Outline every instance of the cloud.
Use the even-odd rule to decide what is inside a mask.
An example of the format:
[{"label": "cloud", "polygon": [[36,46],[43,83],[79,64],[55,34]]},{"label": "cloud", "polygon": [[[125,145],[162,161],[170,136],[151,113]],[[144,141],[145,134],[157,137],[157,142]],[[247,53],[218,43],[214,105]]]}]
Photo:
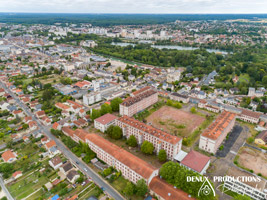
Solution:
[{"label": "cloud", "polygon": [[72,13],[266,13],[267,4],[267,0],[253,0],[255,1],[247,0],[0,0],[0,12],[27,12]]}]

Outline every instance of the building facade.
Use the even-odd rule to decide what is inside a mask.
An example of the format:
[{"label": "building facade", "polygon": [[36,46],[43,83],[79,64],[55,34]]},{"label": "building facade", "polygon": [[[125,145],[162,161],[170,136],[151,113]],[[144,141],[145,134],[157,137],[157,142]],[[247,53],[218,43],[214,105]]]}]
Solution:
[{"label": "building facade", "polygon": [[199,148],[210,153],[211,153],[215,154],[217,150],[227,135],[232,129],[234,127],[236,116],[236,114],[225,111],[224,110],[217,118],[201,135],[200,137]]},{"label": "building facade", "polygon": [[161,149],[165,149],[167,156],[168,159],[173,160],[175,155],[176,155],[180,152],[182,144],[182,139],[176,136],[171,135],[165,132],[148,125],[133,118],[126,116],[124,116],[119,118],[114,122],[122,129],[124,137],[129,138],[133,134],[136,138],[139,145],[140,145],[145,141],[151,142],[155,148],[155,152],[158,154]]},{"label": "building facade", "polygon": [[89,146],[91,150],[95,152],[98,158],[102,160],[107,164],[115,168],[119,171],[121,171],[122,175],[127,179],[136,184],[138,180],[145,179],[147,186],[154,177],[158,175],[159,170],[156,168],[130,153],[99,136],[95,134],[88,134],[86,137],[86,142]]},{"label": "building facade", "polygon": [[152,105],[158,101],[158,93],[149,87],[145,87],[147,88],[145,90],[137,91],[130,97],[126,98],[123,103],[120,104],[120,115],[125,115],[130,116],[130,117],[139,112],[147,108]]}]

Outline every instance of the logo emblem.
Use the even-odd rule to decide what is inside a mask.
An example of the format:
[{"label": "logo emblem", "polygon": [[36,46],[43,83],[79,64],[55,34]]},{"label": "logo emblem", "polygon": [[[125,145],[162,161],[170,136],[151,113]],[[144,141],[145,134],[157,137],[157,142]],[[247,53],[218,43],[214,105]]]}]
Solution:
[{"label": "logo emblem", "polygon": [[215,191],[214,189],[210,183],[208,179],[208,178],[205,177],[205,180],[200,188],[198,192],[198,196],[202,196],[203,195],[207,196],[211,194],[213,194],[213,196],[217,196],[215,195]]}]

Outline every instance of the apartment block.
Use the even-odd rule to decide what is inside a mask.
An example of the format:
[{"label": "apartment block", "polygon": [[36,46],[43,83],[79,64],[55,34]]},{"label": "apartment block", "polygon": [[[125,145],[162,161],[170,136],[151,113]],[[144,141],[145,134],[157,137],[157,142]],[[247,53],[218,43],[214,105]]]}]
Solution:
[{"label": "apartment block", "polygon": [[158,175],[159,170],[153,166],[144,161],[110,142],[99,136],[95,134],[88,134],[86,137],[86,143],[89,145],[90,149],[96,153],[98,158],[104,161],[104,162],[122,172],[122,175],[127,179],[136,184],[138,180],[143,179],[145,180],[148,186],[152,179]]},{"label": "apartment block", "polygon": [[155,148],[155,152],[158,154],[159,150],[163,149],[166,151],[168,159],[173,160],[175,156],[176,155],[180,152],[182,144],[182,139],[176,136],[171,135],[165,132],[153,127],[148,125],[133,118],[126,116],[124,116],[119,118],[114,122],[122,129],[124,137],[128,138],[132,135],[134,135],[135,136],[137,140],[139,145],[140,145],[145,141],[151,142]]},{"label": "apartment block", "polygon": [[130,116],[130,117],[139,112],[147,108],[152,105],[158,101],[158,93],[155,91],[150,87],[145,87],[133,93],[132,92],[132,96],[125,99],[124,102],[120,104],[120,115],[125,115]]},{"label": "apartment block", "polygon": [[210,153],[216,153],[217,150],[227,135],[232,129],[234,127],[236,116],[236,114],[230,112],[224,111],[217,118],[201,135],[199,144],[199,148]]}]

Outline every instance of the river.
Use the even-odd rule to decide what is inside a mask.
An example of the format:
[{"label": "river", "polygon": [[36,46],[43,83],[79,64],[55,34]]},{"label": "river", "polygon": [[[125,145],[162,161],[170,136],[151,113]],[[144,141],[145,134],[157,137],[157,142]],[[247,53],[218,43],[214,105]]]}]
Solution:
[{"label": "river", "polygon": [[[196,47],[189,47],[174,45],[151,45],[152,48],[162,49],[166,48],[167,49],[186,50],[195,50],[200,48]],[[224,55],[229,54],[227,53],[231,53],[232,52],[227,52],[222,50],[216,49],[206,49],[208,52],[213,53],[213,52],[216,53],[220,53]],[[123,47],[124,47],[129,45],[134,46],[136,45],[132,43],[124,43],[120,42],[116,43],[113,42],[110,44]]]}]

